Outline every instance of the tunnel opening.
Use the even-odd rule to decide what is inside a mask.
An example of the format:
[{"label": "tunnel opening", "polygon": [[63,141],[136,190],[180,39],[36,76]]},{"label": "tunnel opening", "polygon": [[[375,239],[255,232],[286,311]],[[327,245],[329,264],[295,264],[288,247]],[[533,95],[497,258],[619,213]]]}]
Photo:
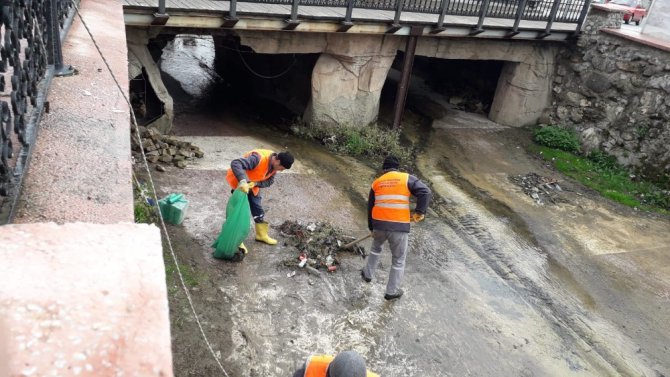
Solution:
[{"label": "tunnel opening", "polygon": [[163,102],[159,99],[150,82],[147,73],[143,67],[141,74],[130,80],[129,87],[129,95],[132,107],[136,117],[138,125],[147,125],[163,115],[165,111]]},{"label": "tunnel opening", "polygon": [[[473,60],[445,59],[415,56],[406,104],[406,108],[434,119],[438,119],[446,115],[449,109],[481,114],[488,116],[494,100],[498,84],[505,62],[494,60]],[[400,80],[404,58],[404,53],[399,51],[393,63],[382,93],[382,104],[388,113],[389,108],[393,108],[398,84]]]},{"label": "tunnel opening", "polygon": [[311,75],[319,54],[297,54],[293,53],[279,54],[257,53],[247,46],[241,45],[239,37],[233,36],[215,37],[216,56],[213,67],[221,79],[216,87],[213,87],[209,94],[210,100],[252,115],[265,122],[273,123],[278,126],[289,126],[305,112],[311,96]]},{"label": "tunnel opening", "polygon": [[267,54],[257,53],[247,46],[241,45],[239,37],[233,35],[197,36],[196,35],[178,35],[163,48],[160,64],[164,82],[175,102],[175,113],[196,111],[211,113],[224,113],[233,114],[241,119],[251,119],[281,127],[289,127],[304,113],[311,95],[311,74],[319,54]]}]

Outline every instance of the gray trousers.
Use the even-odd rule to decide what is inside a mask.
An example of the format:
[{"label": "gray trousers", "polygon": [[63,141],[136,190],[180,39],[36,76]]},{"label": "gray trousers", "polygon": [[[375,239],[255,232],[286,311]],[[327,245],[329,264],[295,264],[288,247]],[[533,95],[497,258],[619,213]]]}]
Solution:
[{"label": "gray trousers", "polygon": [[365,276],[372,279],[378,266],[383,244],[388,241],[392,255],[392,264],[385,293],[390,295],[395,294],[400,287],[403,278],[408,244],[408,237],[409,233],[405,232],[397,232],[373,230],[373,242],[371,250],[367,258],[367,263],[364,269]]}]

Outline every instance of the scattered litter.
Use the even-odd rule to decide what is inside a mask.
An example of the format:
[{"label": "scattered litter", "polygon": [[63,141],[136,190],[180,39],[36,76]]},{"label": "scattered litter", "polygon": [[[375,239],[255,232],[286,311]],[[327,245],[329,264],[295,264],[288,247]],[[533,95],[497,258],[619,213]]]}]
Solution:
[{"label": "scattered litter", "polygon": [[317,276],[321,275],[320,274],[320,271],[308,265],[307,265],[304,267],[308,270],[307,271]]},{"label": "scattered litter", "polygon": [[296,275],[296,271],[294,270],[290,272],[287,275],[288,278],[290,278]]},{"label": "scattered litter", "polygon": [[92,93],[86,90],[83,90],[83,94],[86,96],[91,96],[92,94]]},{"label": "scattered litter", "polygon": [[567,202],[567,200],[561,197],[560,194],[563,190],[555,179],[544,177],[532,172],[525,175],[510,176],[509,179],[518,186],[522,188],[523,192],[535,200],[537,204],[542,205],[546,203],[555,204],[563,202]]},{"label": "scattered litter", "polygon": [[356,237],[343,235],[341,230],[334,228],[331,224],[320,222],[303,225],[293,221],[286,221],[278,228],[284,239],[284,244],[290,254],[281,264],[292,268],[298,267],[318,276],[321,271],[336,272],[339,267],[338,253],[345,252],[352,252],[365,257],[366,253],[365,249],[357,244],[349,250],[341,250],[342,246],[350,242]]}]

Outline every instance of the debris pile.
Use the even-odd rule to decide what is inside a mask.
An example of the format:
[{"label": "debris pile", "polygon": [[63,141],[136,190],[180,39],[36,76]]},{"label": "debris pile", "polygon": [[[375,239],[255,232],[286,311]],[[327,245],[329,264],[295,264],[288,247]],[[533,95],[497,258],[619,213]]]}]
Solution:
[{"label": "debris pile", "polygon": [[541,176],[532,172],[525,175],[510,176],[509,179],[518,186],[521,187],[524,192],[536,201],[536,203],[541,205],[547,203],[555,204],[566,201],[559,196],[562,189],[559,185],[557,180]]},{"label": "debris pile", "polygon": [[157,170],[161,171],[165,171],[164,167],[157,163],[171,164],[182,169],[187,166],[187,161],[197,158],[202,158],[204,154],[199,147],[193,145],[189,142],[180,140],[172,136],[162,135],[157,129],[138,126],[141,140],[141,147],[137,141],[137,137],[134,130],[131,137],[133,156],[137,159],[141,159],[140,147],[144,150],[148,162],[156,165]]},{"label": "debris pile", "polygon": [[480,100],[476,98],[474,94],[472,95],[466,95],[464,96],[453,96],[449,97],[449,103],[456,109],[468,112],[482,114],[487,114],[490,108],[490,107],[486,105]]},{"label": "debris pile", "polygon": [[[288,247],[290,251],[295,251],[295,254],[282,262],[282,265],[289,267],[296,267],[303,268],[313,274],[318,275],[323,271],[332,272],[336,271],[340,263],[337,256],[339,251],[344,251],[343,246],[349,243],[356,238],[342,235],[340,230],[327,223],[320,222],[303,225],[293,221],[286,221],[280,225],[279,230],[284,238],[284,245]],[[354,253],[360,255],[364,258],[366,254],[364,248],[358,244],[345,251]],[[294,271],[289,273],[289,277],[295,275]]]}]

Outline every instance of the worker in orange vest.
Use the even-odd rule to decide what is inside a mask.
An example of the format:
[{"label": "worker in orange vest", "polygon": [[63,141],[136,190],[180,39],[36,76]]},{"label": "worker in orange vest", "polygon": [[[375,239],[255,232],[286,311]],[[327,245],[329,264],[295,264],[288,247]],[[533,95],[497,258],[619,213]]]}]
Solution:
[{"label": "worker in orange vest", "polygon": [[[264,149],[256,149],[244,154],[242,158],[235,159],[231,162],[231,166],[227,173],[226,178],[233,190],[239,188],[248,195],[251,213],[255,222],[256,240],[273,246],[277,241],[269,237],[268,232],[269,224],[264,221],[264,211],[261,205],[260,189],[270,187],[274,182],[274,177],[276,173],[286,169],[290,169],[294,161],[293,155],[289,152],[284,152],[276,153],[270,150]],[[246,247],[241,243],[240,248],[246,253]]]},{"label": "worker in orange vest", "polygon": [[378,377],[380,376],[367,370],[365,360],[356,351],[343,351],[336,356],[324,355],[313,355],[308,358],[303,367],[294,372],[293,377]]},{"label": "worker in orange vest", "polygon": [[[410,226],[411,221],[418,222],[423,220],[432,196],[431,190],[415,176],[398,171],[400,164],[399,160],[394,156],[387,156],[382,164],[383,174],[373,182],[369,195],[368,204],[368,225],[373,237],[373,243],[365,268],[360,272],[364,281],[369,283],[373,278],[379,262],[383,244],[388,241],[392,255],[392,264],[384,298],[390,300],[400,298],[405,292],[400,288],[404,272]],[[410,196],[415,196],[417,201],[414,213],[410,210]]]}]

